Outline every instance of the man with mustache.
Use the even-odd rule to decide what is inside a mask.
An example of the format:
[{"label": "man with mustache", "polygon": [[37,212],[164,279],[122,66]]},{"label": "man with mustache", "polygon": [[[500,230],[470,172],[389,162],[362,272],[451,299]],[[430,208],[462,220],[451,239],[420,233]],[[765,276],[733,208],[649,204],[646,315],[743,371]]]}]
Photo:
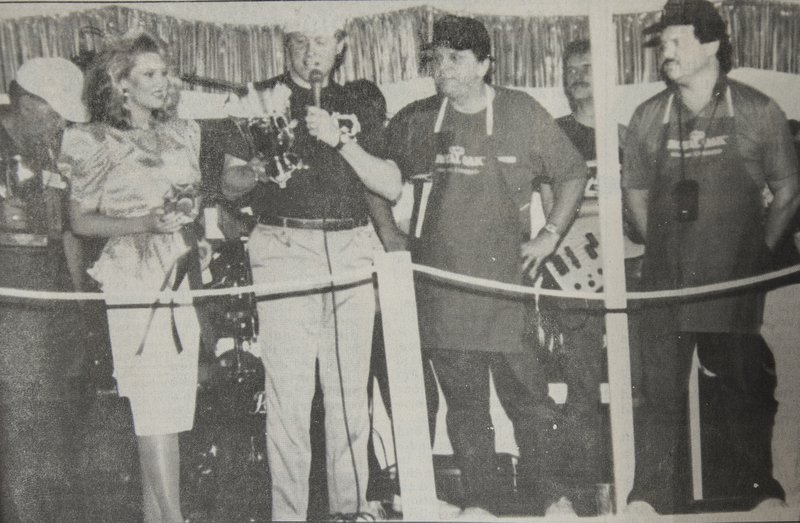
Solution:
[{"label": "man with mustache", "polygon": [[[646,290],[676,289],[738,279],[764,272],[770,251],[780,239],[798,206],[798,165],[785,116],[776,103],[760,92],[726,77],[732,65],[732,49],[723,19],[712,4],[704,0],[668,1],[659,22],[644,33],[657,33],[662,69],[668,88],[639,106],[631,119],[625,144],[622,177],[626,202],[637,231],[647,239],[641,286]],[[636,443],[636,472],[627,510],[643,514],[684,512],[688,508],[690,489],[686,406],[688,377],[695,345],[704,371],[715,376],[728,397],[723,407],[731,460],[736,462],[738,496],[758,510],[781,504],[785,493],[771,473],[770,438],[776,409],[774,364],[770,350],[759,334],[762,317],[763,295],[750,289],[649,306],[644,311],[641,331],[644,403],[635,417]]]},{"label": "man with mustache", "polygon": [[[610,444],[605,412],[601,405],[600,384],[605,380],[604,317],[598,303],[587,300],[557,299],[542,296],[539,302],[543,327],[548,337],[545,345],[553,348],[542,355],[547,364],[549,382],[566,382],[567,396],[564,406],[564,432],[571,443],[572,450],[554,474],[562,485],[564,496],[548,508],[547,514],[593,514],[596,509],[594,496],[596,483],[611,483],[609,462]],[[576,40],[567,44],[564,50],[564,88],[573,112],[568,115],[558,118],[556,122],[582,155],[592,175],[586,185],[581,206],[576,220],[581,220],[599,230],[598,183],[596,173],[595,125],[592,80],[592,60],[590,40]],[[552,211],[554,195],[552,183],[548,178],[542,178],[540,188],[543,210],[548,218]],[[546,287],[559,288],[546,278],[544,283]],[[566,244],[571,237],[572,227],[567,232]],[[582,232],[577,232],[579,239],[583,241]]]}]

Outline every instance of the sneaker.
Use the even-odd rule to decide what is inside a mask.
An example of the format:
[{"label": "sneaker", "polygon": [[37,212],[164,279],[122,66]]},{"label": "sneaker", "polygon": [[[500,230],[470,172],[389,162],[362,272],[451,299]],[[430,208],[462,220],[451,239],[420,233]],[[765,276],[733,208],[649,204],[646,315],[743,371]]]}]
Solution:
[{"label": "sneaker", "polygon": [[497,517],[488,511],[479,507],[467,507],[455,518],[456,522],[460,520],[465,521],[476,522],[493,521],[498,519]]},{"label": "sneaker", "polygon": [[546,517],[563,516],[577,516],[572,503],[568,498],[562,496],[559,500],[549,505],[544,514]]},{"label": "sneaker", "polygon": [[623,512],[623,513],[628,515],[645,516],[657,516],[658,514],[656,510],[648,503],[644,501],[634,501],[629,503],[628,503]]},{"label": "sneaker", "polygon": [[748,513],[759,516],[767,516],[777,511],[785,510],[788,506],[785,502],[777,498],[766,498],[760,502],[752,509]]},{"label": "sneaker", "polygon": [[368,501],[367,504],[358,515],[355,521],[386,521],[387,515],[385,510],[381,502],[373,500],[374,501]]}]

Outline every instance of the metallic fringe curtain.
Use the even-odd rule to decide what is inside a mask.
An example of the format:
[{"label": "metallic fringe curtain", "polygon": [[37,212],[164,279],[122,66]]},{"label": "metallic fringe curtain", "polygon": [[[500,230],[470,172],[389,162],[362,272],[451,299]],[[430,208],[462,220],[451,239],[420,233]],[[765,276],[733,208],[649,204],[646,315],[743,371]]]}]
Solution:
[{"label": "metallic fringe curtain", "polygon": [[[800,5],[776,2],[729,0],[715,3],[727,24],[733,47],[733,67],[748,67],[800,74]],[[618,70],[618,83],[626,84],[658,80],[656,50],[643,47],[642,30],[658,20],[659,13],[616,15],[614,19],[617,28]]]},{"label": "metallic fringe curtain", "polygon": [[[92,26],[109,34],[120,34],[134,28],[144,28],[168,42],[179,73],[197,75],[238,83],[269,78],[284,70],[283,33],[278,26],[250,26],[187,21],[119,6],[111,6],[57,17],[41,16],[0,21],[0,92],[4,92],[20,63],[31,57],[42,56],[74,57],[82,50],[91,50],[100,45],[99,40],[81,29]],[[347,23],[350,47],[337,76],[338,81],[366,78],[382,84],[412,79],[424,74],[421,46],[430,39],[434,20],[446,13],[430,7],[418,7],[353,19]],[[562,84],[562,54],[565,44],[574,39],[588,37],[588,18],[573,16],[524,17],[474,15],[485,24],[492,38],[495,61],[495,84],[534,87],[554,87]],[[745,66],[800,74],[800,5],[750,0],[724,0],[717,3],[729,27],[734,47],[734,66]],[[655,50],[643,47],[642,29],[658,20],[659,12],[615,15],[618,56],[618,84],[652,81],[658,78]]]},{"label": "metallic fringe curtain", "polygon": [[0,92],[4,92],[20,64],[31,57],[46,56],[76,57],[81,51],[90,51],[102,46],[102,39],[84,30],[90,26],[108,35],[117,36],[139,27],[159,37],[169,44],[173,62],[180,74],[191,74],[240,83],[274,76],[284,70],[283,33],[277,26],[245,26],[186,21],[171,17],[118,6],[111,6],[57,17],[41,16],[0,21]]},{"label": "metallic fringe curtain", "polygon": [[[528,17],[475,15],[485,25],[493,42],[494,68],[494,82],[501,85],[536,87],[560,86],[563,45],[574,39],[588,37],[588,17]],[[430,40],[434,21],[448,13],[427,7],[420,7],[351,20],[346,26],[351,47],[337,79],[368,78],[380,84],[412,79],[424,73],[419,67],[423,63],[421,50],[424,43]]]}]

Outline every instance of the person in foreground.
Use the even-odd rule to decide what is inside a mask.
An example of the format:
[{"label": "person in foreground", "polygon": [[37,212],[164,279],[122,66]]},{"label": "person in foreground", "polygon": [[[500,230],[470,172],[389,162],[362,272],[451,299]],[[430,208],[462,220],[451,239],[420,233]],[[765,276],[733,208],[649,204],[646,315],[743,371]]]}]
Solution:
[{"label": "person in foreground", "polygon": [[[446,16],[435,22],[429,50],[438,95],[405,106],[390,122],[387,132],[387,156],[396,162],[405,177],[419,183],[431,183],[428,202],[416,201],[412,225],[412,252],[415,262],[457,273],[509,283],[522,283],[525,274],[533,274],[553,251],[577,210],[588,175],[583,159],[544,109],[527,94],[489,85],[491,64],[489,35],[483,24],[471,17]],[[447,428],[464,486],[464,503],[497,513],[503,506],[497,473],[493,428],[489,410],[489,378],[491,369],[498,395],[513,424],[521,455],[519,471],[521,488],[536,495],[540,510],[558,499],[547,485],[551,460],[557,459],[558,424],[543,376],[525,342],[525,307],[523,301],[475,292],[420,279],[417,291],[422,346],[430,358],[447,402]],[[530,200],[533,180],[542,174],[551,179],[556,193],[549,223],[530,239],[522,210]]]},{"label": "person in foreground", "polygon": [[[332,80],[331,74],[344,53],[346,36],[334,20],[298,19],[284,29],[288,71],[278,77],[254,84],[255,96],[285,104],[294,134],[292,153],[306,166],[291,172],[291,177],[265,177],[273,166],[256,158],[227,158],[221,188],[225,196],[251,208],[257,223],[250,235],[249,248],[254,282],[271,283],[318,277],[371,267],[374,253],[383,249],[369,221],[366,190],[394,202],[401,192],[401,176],[395,163],[379,158],[383,147],[383,119],[374,106]],[[351,514],[374,510],[366,501],[368,473],[367,446],[370,429],[367,394],[375,305],[372,281],[359,284],[259,300],[260,348],[266,371],[267,447],[272,484],[272,516],[274,520],[306,520],[308,509],[308,482],[311,463],[310,418],[317,364],[324,398],[327,481],[330,513]],[[346,133],[342,128],[343,117],[350,123]]]},{"label": "person in foreground", "polygon": [[[51,521],[61,518],[78,519],[79,501],[73,463],[75,426],[74,392],[68,385],[70,361],[78,348],[73,331],[79,317],[74,302],[39,300],[29,302],[7,301],[5,297],[0,307],[0,428],[0,521]],[[9,87],[10,106],[0,107],[0,249],[0,287],[20,288],[45,291],[63,291],[74,290],[68,275],[67,245],[72,239],[66,219],[68,181],[58,171],[56,164],[62,133],[68,122],[86,122],[87,114],[81,100],[84,76],[76,65],[62,58],[32,58],[21,65]]]},{"label": "person in foreground", "polygon": [[[727,78],[733,54],[725,24],[712,3],[703,0],[668,1],[659,23],[645,31],[659,34],[660,56],[667,89],[640,105],[632,117],[626,138],[622,175],[625,197],[634,225],[647,242],[641,281],[644,290],[676,289],[732,280],[765,272],[769,255],[798,208],[798,166],[785,116],[775,102],[757,90]],[[748,287],[729,293],[652,306],[644,310],[641,335],[644,402],[635,415],[636,466],[633,490],[629,496],[629,512],[669,514],[688,510],[690,483],[687,443],[687,383],[695,345],[703,368],[716,377],[727,392],[724,415],[730,443],[730,459],[736,461],[738,495],[760,509],[780,504],[785,494],[771,472],[770,438],[776,409],[774,364],[770,350],[759,334],[762,319],[763,293]]]},{"label": "person in foreground", "polygon": [[130,305],[131,299],[114,293],[188,289],[193,237],[188,231],[197,213],[196,185],[201,181],[198,163],[200,133],[197,123],[176,118],[177,97],[168,74],[165,46],[153,37],[144,33],[124,37],[108,46],[89,67],[84,95],[92,122],[69,129],[64,135],[60,164],[72,180],[71,221],[75,234],[109,238],[100,256],[89,272],[107,295],[110,340],[119,395],[129,398],[140,459],[143,496],[143,513],[145,522],[182,522],[179,477],[179,433],[192,429],[195,407],[200,327],[191,301],[178,298],[179,303],[162,306]]}]

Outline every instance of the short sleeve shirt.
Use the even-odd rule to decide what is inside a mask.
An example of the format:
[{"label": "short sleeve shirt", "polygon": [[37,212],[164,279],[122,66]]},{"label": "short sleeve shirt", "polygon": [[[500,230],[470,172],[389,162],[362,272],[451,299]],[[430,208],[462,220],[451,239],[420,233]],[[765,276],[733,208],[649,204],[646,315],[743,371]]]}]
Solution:
[{"label": "short sleeve shirt", "polygon": [[[298,122],[294,130],[295,140],[292,151],[300,158],[307,167],[294,172],[284,188],[273,182],[258,185],[245,199],[256,215],[278,216],[301,218],[353,218],[360,221],[369,215],[363,184],[354,170],[338,151],[310,135],[305,124],[306,108],[314,104],[312,91],[295,84],[288,73],[267,81],[255,84],[257,90],[272,89],[281,82],[291,90],[290,103],[290,116]],[[337,113],[357,120],[361,128],[356,137],[359,145],[372,155],[381,156],[384,149],[383,116],[371,114],[376,110],[372,104],[360,103],[359,97],[352,91],[334,82],[330,83],[321,89],[321,107],[331,113]]]},{"label": "short sleeve shirt", "polygon": [[[756,89],[730,79],[723,79],[723,85],[729,89],[730,101],[725,93],[724,111],[732,111],[734,118],[738,151],[744,163],[745,169],[759,187],[798,174],[798,161],[785,115],[774,101]],[[670,90],[665,90],[640,105],[632,117],[626,136],[622,174],[622,186],[629,189],[649,190],[653,183],[658,167],[658,159],[665,144],[664,135],[667,125],[675,125],[674,118],[676,98]],[[710,103],[703,111],[713,110]]]},{"label": "short sleeve shirt", "polygon": [[[497,160],[504,166],[505,176],[515,202],[521,206],[529,201],[534,179],[544,177],[556,184],[572,179],[588,177],[584,160],[546,110],[530,96],[522,92],[500,87],[494,87],[494,130]],[[434,125],[443,99],[439,95],[410,104],[399,112],[390,122],[386,132],[386,156],[397,163],[405,179],[409,179],[415,175],[431,172],[435,153]]]}]

